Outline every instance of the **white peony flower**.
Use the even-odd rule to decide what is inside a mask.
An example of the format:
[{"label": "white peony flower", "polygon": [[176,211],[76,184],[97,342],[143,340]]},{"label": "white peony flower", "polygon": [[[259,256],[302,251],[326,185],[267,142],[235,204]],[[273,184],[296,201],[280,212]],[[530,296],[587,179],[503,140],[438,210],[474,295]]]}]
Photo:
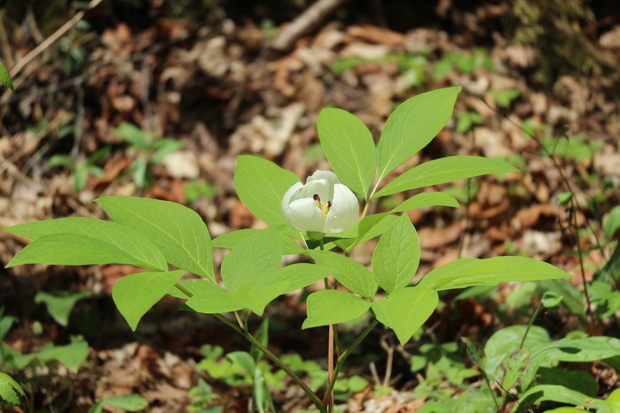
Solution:
[{"label": "white peony flower", "polygon": [[308,177],[305,185],[299,182],[295,184],[287,191],[282,200],[282,210],[287,221],[295,230],[325,233],[341,232],[349,228],[358,220],[359,212],[359,204],[356,196],[347,186],[343,185],[334,173],[329,171],[316,171],[313,175]]}]

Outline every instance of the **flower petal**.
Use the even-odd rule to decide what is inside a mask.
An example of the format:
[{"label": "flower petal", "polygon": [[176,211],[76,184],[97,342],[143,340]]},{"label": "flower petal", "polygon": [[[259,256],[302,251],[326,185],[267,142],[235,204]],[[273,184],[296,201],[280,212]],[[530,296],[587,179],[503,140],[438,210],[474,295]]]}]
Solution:
[{"label": "flower petal", "polygon": [[338,184],[334,186],[334,198],[329,212],[326,218],[327,233],[340,232],[349,228],[357,222],[359,215],[359,204],[356,196],[349,188],[342,184]]},{"label": "flower petal", "polygon": [[326,224],[326,219],[323,217],[322,212],[316,205],[315,201],[310,198],[304,198],[292,202],[288,207],[287,211],[284,211],[287,222],[294,228],[300,231],[306,231],[325,232]]}]

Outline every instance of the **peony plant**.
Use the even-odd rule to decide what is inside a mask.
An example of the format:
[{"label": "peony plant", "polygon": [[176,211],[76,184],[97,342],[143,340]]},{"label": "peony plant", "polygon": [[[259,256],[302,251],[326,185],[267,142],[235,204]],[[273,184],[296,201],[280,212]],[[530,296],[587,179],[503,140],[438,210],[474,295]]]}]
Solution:
[{"label": "peony plant", "polygon": [[[333,171],[317,171],[303,184],[297,176],[264,159],[248,155],[239,156],[234,182],[240,200],[269,227],[265,229],[244,229],[212,239],[200,215],[179,204],[151,199],[113,196],[96,199],[114,222],[85,218],[66,218],[22,224],[4,230],[33,240],[8,263],[7,267],[26,264],[86,265],[116,263],[128,264],[148,270],[125,276],[114,285],[113,300],[134,331],[143,315],[166,294],[184,299],[183,310],[213,315],[250,342],[255,364],[261,352],[282,369],[304,390],[317,412],[334,412],[333,388],[347,357],[379,323],[394,331],[399,342],[405,345],[437,308],[439,291],[516,281],[569,278],[569,274],[549,264],[524,257],[463,258],[429,271],[417,284],[411,284],[420,260],[419,236],[405,211],[433,205],[458,207],[457,200],[442,192],[415,194],[390,211],[368,216],[370,202],[384,196],[484,174],[513,172],[517,169],[500,161],[471,156],[446,157],[421,164],[384,183],[387,176],[431,141],[450,119],[459,88],[453,87],[420,94],[402,103],[388,119],[377,145],[364,122],[346,111],[333,108],[322,109],[317,121],[319,138]],[[328,358],[329,375],[320,393],[313,391],[298,375],[267,348],[264,331],[252,332],[249,328],[249,317],[264,317],[267,305],[280,295],[302,288],[324,279],[325,289],[307,295],[307,317],[302,328],[329,327]],[[332,325],[362,318],[366,327],[350,346],[335,353],[337,334]],[[349,257],[354,248],[376,236],[381,238],[373,251],[370,269]],[[214,268],[213,248],[230,249],[217,273]],[[282,266],[282,255],[301,254],[313,263],[299,262]],[[268,406],[257,402],[257,411],[268,411]]]}]

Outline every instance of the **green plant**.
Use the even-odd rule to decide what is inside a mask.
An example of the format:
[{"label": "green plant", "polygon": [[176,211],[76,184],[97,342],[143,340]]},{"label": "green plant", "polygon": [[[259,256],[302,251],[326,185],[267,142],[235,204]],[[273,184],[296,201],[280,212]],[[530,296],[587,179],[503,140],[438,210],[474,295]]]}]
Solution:
[{"label": "green plant", "polygon": [[164,138],[158,139],[155,134],[151,131],[141,129],[129,123],[123,122],[118,127],[112,131],[118,138],[130,144],[129,151],[129,155],[136,157],[131,169],[134,182],[138,188],[143,189],[150,186],[152,178],[151,167],[162,162],[166,156],[184,147],[183,142],[168,138]]},{"label": "green plant", "polygon": [[521,95],[521,91],[517,89],[509,89],[504,91],[498,92],[500,91],[492,91],[494,90],[489,91],[489,95],[496,101],[498,105],[504,108],[510,108],[512,101],[519,97]]},{"label": "green plant", "polygon": [[130,394],[128,395],[116,396],[98,400],[92,405],[88,411],[88,413],[102,413],[104,405],[107,405],[120,408],[132,412],[139,411],[147,407],[148,405],[147,401],[141,395],[135,394]]},{"label": "green plant", "polygon": [[[212,240],[205,224],[197,213],[179,204],[151,199],[114,196],[96,199],[115,222],[110,222],[89,218],[66,218],[21,224],[5,230],[34,240],[8,262],[7,267],[31,263],[46,263],[58,265],[85,265],[115,263],[134,265],[148,270],[126,276],[115,284],[112,296],[119,310],[133,330],[148,310],[167,294],[187,299],[181,309],[213,315],[251,343],[250,358],[241,355],[235,361],[247,371],[257,373],[256,351],[263,354],[291,377],[321,413],[334,412],[334,392],[345,361],[377,324],[381,323],[394,332],[401,345],[407,343],[439,305],[438,292],[480,285],[494,285],[502,282],[570,278],[569,274],[547,263],[523,257],[497,257],[485,259],[460,259],[429,271],[416,285],[410,285],[418,269],[420,249],[417,233],[405,211],[423,206],[459,204],[454,198],[442,193],[422,193],[408,199],[388,212],[368,215],[370,201],[406,191],[486,174],[513,172],[514,168],[500,161],[472,156],[455,156],[433,160],[412,168],[385,184],[384,179],[414,154],[426,146],[450,119],[459,88],[447,88],[418,95],[401,104],[388,119],[377,146],[365,124],[353,115],[340,109],[328,108],[321,111],[317,123],[321,144],[335,174],[316,173],[302,185],[297,176],[269,161],[248,155],[239,156],[234,181],[237,193],[248,209],[268,224],[269,228],[235,231]],[[322,280],[326,288],[307,296],[307,315],[303,329],[327,326],[329,333],[327,353],[328,373],[323,398],[309,387],[294,370],[269,350],[258,332],[250,332],[248,320],[252,313],[262,317],[267,304],[279,296]],[[363,318],[366,328],[345,348],[341,348],[333,325]],[[349,257],[356,247],[377,236],[381,236],[372,256],[372,271]],[[220,266],[224,289],[216,282],[212,252],[213,247],[231,249]],[[297,263],[281,267],[282,255],[303,254],[316,263]],[[134,141],[144,140],[147,133],[126,125]],[[364,203],[359,221],[350,218],[360,210],[349,207],[359,199]],[[181,280],[187,271],[195,275],[195,279]],[[331,252],[337,245],[344,253]],[[261,383],[255,374],[253,384]]]},{"label": "green plant", "polygon": [[10,90],[14,92],[14,87],[13,82],[9,73],[2,63],[2,61],[0,58],[0,82],[10,89]]},{"label": "green plant", "polygon": [[48,162],[48,169],[49,169],[59,166],[66,167],[73,171],[73,181],[72,183],[74,191],[79,192],[85,187],[89,174],[99,177],[103,175],[105,171],[96,165],[98,163],[109,153],[111,147],[105,146],[97,151],[86,160],[77,161],[66,155],[55,155],[50,158]]},{"label": "green plant", "polygon": [[586,159],[591,158],[595,150],[601,149],[604,143],[602,140],[593,140],[587,139],[585,135],[576,135],[569,138],[564,132],[560,137],[544,136],[541,138],[542,150],[549,155],[555,155],[563,158],[576,160],[578,162],[582,162]]},{"label": "green plant", "polygon": [[434,63],[433,77],[438,79],[443,77],[455,70],[458,70],[471,76],[477,68],[484,68],[490,71],[494,71],[494,64],[487,50],[483,48],[474,48],[473,54],[467,54],[456,52],[451,52],[443,58]]},{"label": "green plant", "polygon": [[212,199],[216,196],[219,191],[219,189],[212,186],[207,182],[205,182],[198,180],[192,180],[187,182],[184,188],[185,196],[188,202],[191,203],[203,197],[210,199]]},{"label": "green plant", "polygon": [[389,53],[385,55],[377,58],[371,59],[360,57],[350,57],[340,58],[334,61],[330,66],[330,71],[336,76],[347,70],[354,69],[359,66],[368,63],[386,64],[395,63],[398,67],[399,73],[403,75],[404,85],[406,89],[422,86],[426,78],[426,68],[428,64],[428,59],[422,55],[397,54]]},{"label": "green plant", "polygon": [[474,124],[480,125],[484,124],[484,119],[477,112],[457,111],[455,113],[457,120],[457,124],[455,130],[458,133],[463,134],[470,130]]},{"label": "green plant", "polygon": [[197,385],[193,387],[189,390],[188,395],[190,402],[186,409],[187,411],[201,413],[220,413],[224,407],[217,405],[209,406],[213,400],[220,398],[219,394],[214,393],[210,385],[201,378],[199,378]]}]

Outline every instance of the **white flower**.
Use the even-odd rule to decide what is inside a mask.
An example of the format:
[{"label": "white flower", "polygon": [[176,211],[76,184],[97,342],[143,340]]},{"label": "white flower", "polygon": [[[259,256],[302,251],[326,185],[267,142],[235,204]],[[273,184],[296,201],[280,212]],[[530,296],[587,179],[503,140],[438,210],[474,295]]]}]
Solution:
[{"label": "white flower", "polygon": [[282,209],[287,222],[294,228],[300,231],[307,231],[325,233],[341,232],[349,228],[358,220],[359,210],[359,204],[356,196],[349,188],[342,184],[334,173],[329,171],[316,171],[313,175],[308,177],[305,185],[299,182],[295,184],[287,191],[282,200]]}]

